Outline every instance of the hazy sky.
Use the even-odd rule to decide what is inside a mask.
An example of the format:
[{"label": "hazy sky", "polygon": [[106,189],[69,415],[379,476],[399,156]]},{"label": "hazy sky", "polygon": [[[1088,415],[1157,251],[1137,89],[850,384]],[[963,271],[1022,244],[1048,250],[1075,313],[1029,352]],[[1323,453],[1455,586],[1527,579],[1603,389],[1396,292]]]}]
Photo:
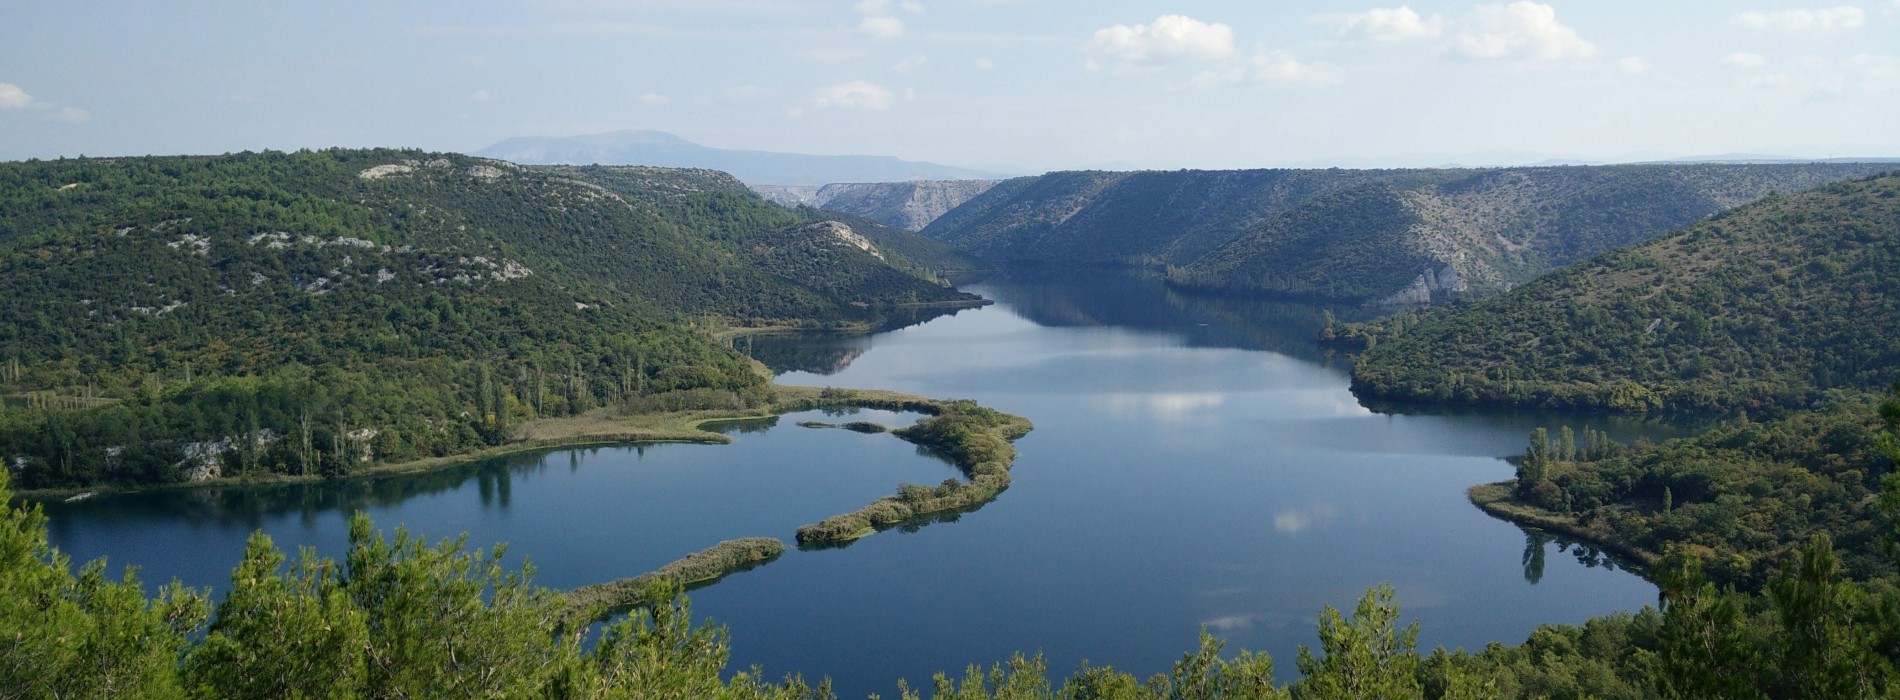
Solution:
[{"label": "hazy sky", "polygon": [[510,136],[575,134],[632,128],[659,129],[712,146],[820,153],[866,153],[1025,172],[1085,166],[1222,168],[1282,165],[1434,164],[1558,156],[1613,159],[1742,152],[1803,156],[1900,155],[1900,0],[1757,4],[1714,0],[1357,4],[1265,0],[1160,2],[995,0],[504,0],[266,2],[0,1],[0,159],[341,146],[405,146],[468,152]]}]

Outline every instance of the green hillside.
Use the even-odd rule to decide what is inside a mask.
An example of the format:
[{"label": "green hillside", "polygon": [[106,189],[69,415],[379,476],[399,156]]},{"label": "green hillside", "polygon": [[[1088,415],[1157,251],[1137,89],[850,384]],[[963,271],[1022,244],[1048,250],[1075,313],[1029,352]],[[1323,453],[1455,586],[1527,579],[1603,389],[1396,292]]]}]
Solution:
[{"label": "green hillside", "polygon": [[1619,246],[1638,242],[1761,197],[1874,174],[1890,166],[1875,164],[1681,164],[1483,169],[1182,171],[1122,173],[1070,172],[1006,181],[933,222],[922,233],[991,259],[1041,264],[1168,266],[1175,284],[1190,289],[1403,304],[1431,303],[1506,290],[1551,269]]},{"label": "green hillside", "polygon": [[974,276],[994,269],[993,264],[950,245],[916,233],[852,214],[828,210],[801,208],[800,212],[808,219],[836,221],[844,224],[876,245],[889,264],[927,278],[957,280]]},{"label": "green hillside", "polygon": [[0,455],[28,488],[181,480],[214,466],[232,473],[344,473],[377,462],[454,454],[503,441],[520,420],[575,413],[659,393],[697,391],[698,400],[743,401],[764,388],[748,361],[706,334],[704,324],[872,324],[904,311],[895,304],[963,298],[940,284],[913,276],[846,242],[811,233],[799,217],[772,205],[733,204],[691,189],[700,173],[649,170],[647,184],[610,188],[558,174],[461,156],[385,150],[313,152],[0,163]]},{"label": "green hillside", "polygon": [[1900,364],[1900,241],[1900,175],[1888,175],[1767,199],[1641,245],[1626,248],[1545,276],[1510,293],[1462,308],[1435,313],[1394,341],[1383,343],[1359,358],[1353,388],[1363,397],[1627,410],[1730,410],[1773,405],[1804,406],[1829,389],[1878,390]]},{"label": "green hillside", "polygon": [[1368,300],[1406,287],[1420,271],[1445,267],[1412,245],[1411,231],[1424,220],[1406,205],[1399,192],[1387,183],[1374,183],[1312,198],[1287,212],[1266,221],[1244,238],[1225,245],[1190,267],[1173,271],[1168,281],[1187,289],[1273,291],[1281,295],[1340,300]]}]

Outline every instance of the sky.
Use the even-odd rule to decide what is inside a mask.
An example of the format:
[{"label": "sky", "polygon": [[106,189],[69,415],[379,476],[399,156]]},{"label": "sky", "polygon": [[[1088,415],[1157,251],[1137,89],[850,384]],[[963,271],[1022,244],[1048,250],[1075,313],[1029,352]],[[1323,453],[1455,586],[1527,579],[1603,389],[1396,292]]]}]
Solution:
[{"label": "sky", "polygon": [[1734,2],[1730,0],[1346,3],[1285,0],[1128,2],[1112,0],[528,0],[63,2],[0,0],[0,159],[371,146],[471,152],[506,138],[654,128],[715,147],[834,154],[875,154],[1020,173],[1069,168],[1197,168],[1476,165],[1564,160],[1615,161],[1742,153],[1803,157],[1900,156],[1900,0]]}]

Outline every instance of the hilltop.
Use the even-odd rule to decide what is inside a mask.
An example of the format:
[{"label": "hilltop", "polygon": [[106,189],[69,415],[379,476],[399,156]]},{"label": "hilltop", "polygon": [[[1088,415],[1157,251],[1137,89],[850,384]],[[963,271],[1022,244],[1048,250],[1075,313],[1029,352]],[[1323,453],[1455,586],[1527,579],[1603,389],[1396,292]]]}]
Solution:
[{"label": "hilltop", "polygon": [[1900,261],[1900,175],[1890,174],[1762,200],[1656,239],[1554,272],[1511,292],[1461,308],[1438,310],[1394,340],[1380,343],[1357,361],[1353,389],[1363,397],[1627,410],[1719,410],[1808,405],[1830,389],[1880,390],[1900,365]]}]

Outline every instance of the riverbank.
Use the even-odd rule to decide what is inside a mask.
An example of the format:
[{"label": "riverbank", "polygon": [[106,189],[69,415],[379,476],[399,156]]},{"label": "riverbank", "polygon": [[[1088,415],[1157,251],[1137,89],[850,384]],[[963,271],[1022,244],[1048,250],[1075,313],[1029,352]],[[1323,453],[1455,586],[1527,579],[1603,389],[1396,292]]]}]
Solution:
[{"label": "riverbank", "polygon": [[773,385],[770,399],[760,406],[744,409],[694,410],[625,414],[608,407],[577,416],[537,420],[519,425],[510,443],[454,455],[372,465],[342,476],[268,474],[226,477],[179,483],[124,485],[98,485],[76,488],[27,490],[14,493],[16,499],[41,501],[87,496],[167,490],[206,489],[309,483],[328,480],[366,479],[442,470],[472,462],[532,452],[583,447],[674,443],[723,444],[732,442],[730,436],[702,429],[705,424],[722,421],[767,418],[782,414],[826,407],[883,409],[936,415],[952,402],[898,392]]},{"label": "riverbank", "polygon": [[1467,495],[1471,502],[1489,515],[1523,526],[1532,527],[1569,537],[1614,554],[1641,567],[1638,575],[1645,575],[1661,557],[1657,553],[1609,539],[1609,535],[1581,524],[1573,517],[1535,507],[1517,500],[1512,496],[1514,480],[1475,485],[1467,489]]}]

